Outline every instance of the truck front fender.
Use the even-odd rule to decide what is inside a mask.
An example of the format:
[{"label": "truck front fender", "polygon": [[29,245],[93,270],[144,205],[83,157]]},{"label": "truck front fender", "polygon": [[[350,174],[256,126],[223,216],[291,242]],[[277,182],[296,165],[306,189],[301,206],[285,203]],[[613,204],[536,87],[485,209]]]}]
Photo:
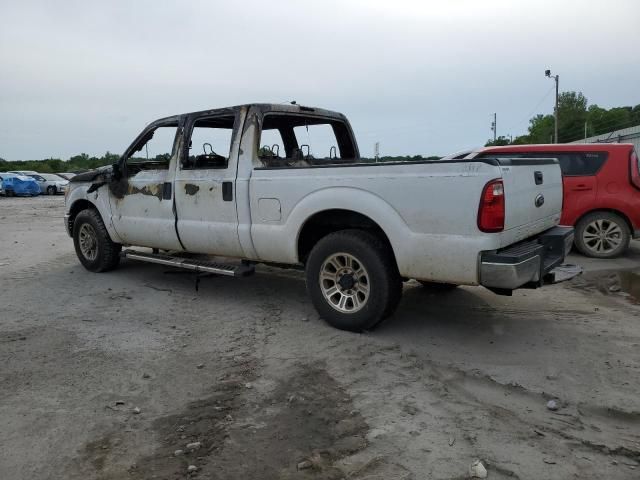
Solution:
[{"label": "truck front fender", "polygon": [[82,210],[86,208],[95,208],[102,218],[111,239],[117,243],[123,243],[113,226],[111,212],[109,197],[108,185],[103,185],[95,189],[95,184],[80,184],[71,189],[65,202],[65,226],[70,236],[73,234],[72,227],[75,216]]}]

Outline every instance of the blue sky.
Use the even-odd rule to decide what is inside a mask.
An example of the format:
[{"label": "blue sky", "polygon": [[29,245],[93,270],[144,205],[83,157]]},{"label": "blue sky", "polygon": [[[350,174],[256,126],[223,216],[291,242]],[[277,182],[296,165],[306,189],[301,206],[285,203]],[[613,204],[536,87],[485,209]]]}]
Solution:
[{"label": "blue sky", "polygon": [[522,134],[533,113],[551,113],[553,104],[552,81],[544,77],[546,67],[559,74],[561,90],[580,90],[591,102],[606,107],[640,104],[640,2],[632,0],[588,1],[544,1],[468,0],[432,1],[402,0],[245,1],[239,2],[118,1],[0,2],[0,157],[11,160],[69,156],[82,152],[99,156],[107,150],[120,153],[146,124],[163,115],[250,102],[281,102],[290,100],[340,111],[350,117],[363,155],[372,155],[374,142],[379,141],[381,155],[444,154],[484,143],[491,135],[490,126],[494,111],[498,116],[498,134]]}]

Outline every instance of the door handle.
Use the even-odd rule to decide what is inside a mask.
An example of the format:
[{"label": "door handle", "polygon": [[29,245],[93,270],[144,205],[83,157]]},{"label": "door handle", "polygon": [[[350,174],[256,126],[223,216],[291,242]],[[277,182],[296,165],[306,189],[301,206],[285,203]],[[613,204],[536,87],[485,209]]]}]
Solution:
[{"label": "door handle", "polygon": [[535,171],[534,174],[535,184],[537,185],[541,185],[543,182],[543,173],[540,171]]},{"label": "door handle", "polygon": [[574,191],[586,191],[594,189],[592,187],[587,185],[581,184],[582,185],[577,185],[571,189]]},{"label": "door handle", "polygon": [[226,181],[222,182],[222,191],[223,201],[232,201],[233,199],[233,183],[229,181]]}]

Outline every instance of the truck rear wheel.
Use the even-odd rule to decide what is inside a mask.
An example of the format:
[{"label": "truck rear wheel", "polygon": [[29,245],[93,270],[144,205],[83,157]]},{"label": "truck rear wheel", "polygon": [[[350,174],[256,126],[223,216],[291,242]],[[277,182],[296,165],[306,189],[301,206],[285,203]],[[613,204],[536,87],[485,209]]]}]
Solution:
[{"label": "truck rear wheel", "polygon": [[78,257],[83,266],[88,270],[94,272],[101,272],[110,270],[116,267],[119,263],[120,257],[121,245],[113,242],[110,238],[99,213],[93,209],[86,209],[77,214],[73,224],[73,232],[74,246]]},{"label": "truck rear wheel", "polygon": [[576,225],[574,242],[578,250],[585,255],[589,257],[600,258],[613,258],[619,256],[628,249],[631,235],[626,221],[620,216],[610,212],[602,211],[597,211],[585,215]]},{"label": "truck rear wheel", "polygon": [[399,302],[402,290],[402,281],[389,248],[377,237],[367,232],[359,230],[344,230],[327,235],[318,242],[311,251],[306,266],[306,279],[308,292],[316,309],[327,323],[339,329],[358,332],[372,328],[387,316],[391,315]]}]

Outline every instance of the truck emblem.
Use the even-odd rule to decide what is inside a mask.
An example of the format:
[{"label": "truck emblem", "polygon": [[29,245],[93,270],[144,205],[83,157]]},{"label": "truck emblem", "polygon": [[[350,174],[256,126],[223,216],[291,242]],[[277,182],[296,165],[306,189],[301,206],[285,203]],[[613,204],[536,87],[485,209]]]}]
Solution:
[{"label": "truck emblem", "polygon": [[542,194],[538,194],[535,199],[535,206],[539,208],[540,207],[544,204],[544,197]]}]

